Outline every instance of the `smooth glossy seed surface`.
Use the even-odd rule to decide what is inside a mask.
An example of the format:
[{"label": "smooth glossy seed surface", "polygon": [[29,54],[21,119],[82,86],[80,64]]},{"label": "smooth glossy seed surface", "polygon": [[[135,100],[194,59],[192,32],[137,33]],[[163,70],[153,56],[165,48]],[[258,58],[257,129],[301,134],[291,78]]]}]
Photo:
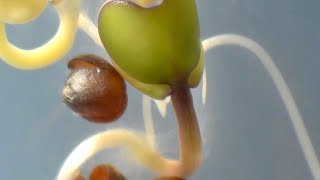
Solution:
[{"label": "smooth glossy seed surface", "polygon": [[101,123],[113,122],[123,114],[127,106],[127,101],[126,86],[124,80],[114,68],[105,60],[100,57],[93,55],[82,55],[73,59],[68,63],[68,67],[71,71],[71,72],[65,84],[63,92],[63,99],[66,105],[72,109],[75,112],[84,118],[92,122]]}]

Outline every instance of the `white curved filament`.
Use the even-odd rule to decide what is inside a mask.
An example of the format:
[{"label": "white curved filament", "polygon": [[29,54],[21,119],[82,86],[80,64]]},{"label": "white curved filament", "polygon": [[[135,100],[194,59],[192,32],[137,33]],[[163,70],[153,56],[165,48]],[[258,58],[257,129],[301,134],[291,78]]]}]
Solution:
[{"label": "white curved filament", "polygon": [[215,36],[203,41],[203,46],[205,51],[206,51],[215,47],[225,45],[237,45],[247,49],[254,53],[259,59],[271,77],[274,83],[287,110],[294,129],[295,133],[311,172],[315,180],[320,180],[320,166],[318,157],[314,148],[311,140],[309,136],[302,117],[295,102],[287,85],[284,79],[279,70],[273,61],[270,55],[257,43],[249,38],[234,34],[224,34],[222,35]]},{"label": "white curved filament", "polygon": [[58,60],[66,54],[72,46],[75,35],[77,29],[79,10],[80,12],[80,0],[64,0],[54,5],[58,13],[60,19],[60,23],[59,28],[57,32],[53,38],[45,44],[37,48],[29,50],[21,49],[15,46],[9,42],[6,36],[5,27],[4,23],[0,22],[0,58],[4,60],[7,63],[17,68],[24,69],[32,69],[41,68],[50,64]]}]

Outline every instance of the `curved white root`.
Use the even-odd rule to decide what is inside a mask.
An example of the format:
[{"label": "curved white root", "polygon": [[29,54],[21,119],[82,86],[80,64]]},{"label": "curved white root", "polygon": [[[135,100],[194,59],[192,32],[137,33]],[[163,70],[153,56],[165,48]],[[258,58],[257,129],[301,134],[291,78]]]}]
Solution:
[{"label": "curved white root", "polygon": [[5,0],[0,0],[0,21],[1,21],[8,24],[22,24],[30,22],[40,16],[46,7],[48,3],[48,0],[22,0],[24,1],[17,0],[13,0],[9,1]]},{"label": "curved white root", "polygon": [[154,170],[160,174],[175,174],[174,170],[179,166],[177,161],[170,160],[166,159],[159,153],[147,143],[145,139],[137,133],[131,131],[120,129],[116,129],[99,133],[87,139],[77,146],[65,161],[57,177],[57,180],[73,180],[76,176],[82,164],[95,154],[105,149],[117,147],[122,147],[126,148],[129,152],[133,153],[137,161],[145,166]]},{"label": "curved white root", "polygon": [[42,46],[31,50],[27,50],[21,49],[16,47],[8,41],[5,30],[5,24],[0,21],[0,58],[4,60],[7,63],[17,68],[24,69],[34,69],[43,67],[53,63],[58,60],[66,54],[72,46],[75,35],[77,29],[79,10],[80,12],[80,0],[65,0],[56,4],[55,7],[58,13],[60,19],[60,23],[58,31],[52,39]]},{"label": "curved white root", "polygon": [[293,98],[289,89],[282,75],[270,56],[259,44],[252,40],[248,38],[239,35],[233,34],[225,34],[221,35],[215,36],[203,41],[203,46],[205,51],[221,45],[237,45],[247,49],[254,53],[259,59],[271,77],[287,110],[289,115],[296,135],[311,172],[315,180],[320,180],[320,167],[319,160],[310,138],[307,130],[305,126],[304,121]]}]

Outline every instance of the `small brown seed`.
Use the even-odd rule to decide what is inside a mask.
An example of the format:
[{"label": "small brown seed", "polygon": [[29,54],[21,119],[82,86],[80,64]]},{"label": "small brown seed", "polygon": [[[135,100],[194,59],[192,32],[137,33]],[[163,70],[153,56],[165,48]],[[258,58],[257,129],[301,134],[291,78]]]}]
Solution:
[{"label": "small brown seed", "polygon": [[90,180],[126,180],[124,176],[119,172],[111,165],[107,164],[108,165],[100,165],[95,167],[92,171],[90,175]]},{"label": "small brown seed", "polygon": [[78,114],[91,122],[102,123],[112,122],[118,119],[124,112],[127,106],[127,98],[125,81],[123,79],[115,69],[105,60],[100,57],[93,55],[82,55],[73,59],[68,63],[68,67],[71,71],[71,72],[65,84],[63,92],[63,97],[65,104]]},{"label": "small brown seed", "polygon": [[176,177],[162,177],[158,178],[153,179],[155,180],[186,180],[184,178]]}]

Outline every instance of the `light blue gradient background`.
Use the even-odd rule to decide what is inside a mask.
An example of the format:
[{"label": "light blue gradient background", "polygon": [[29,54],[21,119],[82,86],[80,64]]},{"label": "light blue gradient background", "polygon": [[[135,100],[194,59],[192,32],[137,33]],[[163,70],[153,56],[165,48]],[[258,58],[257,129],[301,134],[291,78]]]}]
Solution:
[{"label": "light blue gradient background", "polygon": [[[255,56],[246,50],[232,46],[224,46],[208,52],[205,56],[208,82],[208,94],[206,107],[201,106],[200,89],[194,90],[194,99],[203,135],[206,158],[201,168],[190,180],[313,180],[283,104],[270,78]],[[75,44],[70,53],[57,63],[44,69],[33,71],[21,71],[8,66],[1,61],[0,66],[0,115],[0,180],[53,180],[64,159],[75,146],[84,139],[97,132],[112,127],[126,127],[143,130],[141,102],[142,95],[128,84],[129,103],[127,112],[120,121],[112,125],[103,126],[88,123],[75,115],[61,103],[61,91],[68,72],[66,66],[67,60],[80,53],[94,53],[106,57],[106,53],[93,44],[86,34],[79,31]],[[247,36],[258,42],[271,54],[289,86],[301,112],[318,155],[320,156],[320,62],[319,54],[320,48],[320,2],[315,0],[302,1],[298,0],[198,0],[202,39],[224,33],[236,33]],[[51,6],[43,15],[32,24],[6,27],[11,41],[18,46],[26,48],[35,47],[47,41],[56,32],[58,19]],[[116,149],[100,154],[86,164],[83,169],[84,174],[97,163],[111,162],[118,166],[129,179],[150,179],[150,175],[146,170],[132,165],[123,154],[118,154]],[[166,120],[162,120],[154,105],[153,109],[160,149],[168,156],[176,157],[177,143],[173,110],[170,109]],[[85,8],[89,14],[94,14],[98,8],[93,5],[95,1],[90,5],[86,1]]]}]

